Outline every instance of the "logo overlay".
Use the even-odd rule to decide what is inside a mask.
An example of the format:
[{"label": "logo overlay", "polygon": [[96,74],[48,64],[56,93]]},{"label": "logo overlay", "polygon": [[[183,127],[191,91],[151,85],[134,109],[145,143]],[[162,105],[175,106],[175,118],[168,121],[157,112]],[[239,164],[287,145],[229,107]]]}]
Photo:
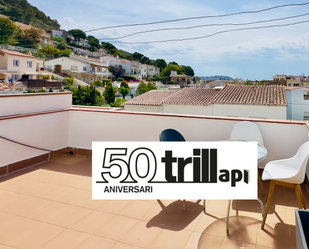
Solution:
[{"label": "logo overlay", "polygon": [[257,199],[257,142],[231,142],[224,142],[92,142],[92,199],[98,199]]}]

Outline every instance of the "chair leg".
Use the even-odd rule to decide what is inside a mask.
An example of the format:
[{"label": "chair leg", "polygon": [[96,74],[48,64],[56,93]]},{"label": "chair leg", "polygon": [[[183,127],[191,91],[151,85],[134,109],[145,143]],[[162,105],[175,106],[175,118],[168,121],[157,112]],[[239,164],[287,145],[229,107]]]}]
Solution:
[{"label": "chair leg", "polygon": [[298,183],[295,187],[295,190],[298,204],[298,208],[301,209],[303,208],[306,209],[306,205],[305,204],[304,199],[301,188],[299,184]]},{"label": "chair leg", "polygon": [[264,227],[266,220],[267,216],[271,201],[272,197],[276,182],[272,180],[271,179],[269,190],[268,196],[265,209],[264,212],[263,220],[261,225],[261,229],[264,229]]},{"label": "chair leg", "polygon": [[303,208],[306,209],[306,205],[304,199],[304,197],[302,191],[300,186],[300,188],[301,199],[303,206]]},{"label": "chair leg", "polygon": [[258,181],[261,191],[263,197],[264,195],[264,190],[262,181],[258,170]]},{"label": "chair leg", "polygon": [[206,213],[206,200],[204,199],[203,201],[204,213]]}]

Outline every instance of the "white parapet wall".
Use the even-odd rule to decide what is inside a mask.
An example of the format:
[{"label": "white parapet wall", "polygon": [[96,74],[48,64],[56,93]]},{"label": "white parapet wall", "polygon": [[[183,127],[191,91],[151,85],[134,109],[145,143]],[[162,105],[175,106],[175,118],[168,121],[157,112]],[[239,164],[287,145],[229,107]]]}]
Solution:
[{"label": "white parapet wall", "polygon": [[51,93],[45,92],[47,93],[33,93],[11,94],[0,94],[0,117],[16,115],[34,113],[50,111],[61,110],[68,109],[72,107],[72,93],[70,92]]},{"label": "white parapet wall", "polygon": [[304,142],[308,141],[308,128],[305,122],[281,120],[242,118],[214,117],[209,116],[185,115],[155,113],[129,112],[124,111],[120,112],[104,110],[87,109],[79,110],[73,108],[70,112],[69,137],[69,146],[77,148],[91,149],[92,141],[159,141],[159,135],[162,130],[168,128],[179,130],[187,141],[209,141],[228,140],[233,126],[238,122],[246,120],[256,123],[261,130],[265,146],[268,151],[268,155],[266,159],[260,163],[260,167],[264,167],[268,161],[291,157]]}]

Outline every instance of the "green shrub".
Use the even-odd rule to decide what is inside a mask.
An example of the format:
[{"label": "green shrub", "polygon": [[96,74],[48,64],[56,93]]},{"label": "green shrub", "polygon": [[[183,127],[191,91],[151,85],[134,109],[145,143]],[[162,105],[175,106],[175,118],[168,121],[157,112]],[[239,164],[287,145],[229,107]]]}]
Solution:
[{"label": "green shrub", "polygon": [[124,105],[122,104],[126,102],[126,100],[121,98],[116,98],[116,100],[112,103],[110,103],[110,106],[113,107],[121,107]]},{"label": "green shrub", "polygon": [[75,81],[75,80],[72,76],[71,78],[67,77],[64,77],[64,82],[66,87],[68,87],[72,86]]}]

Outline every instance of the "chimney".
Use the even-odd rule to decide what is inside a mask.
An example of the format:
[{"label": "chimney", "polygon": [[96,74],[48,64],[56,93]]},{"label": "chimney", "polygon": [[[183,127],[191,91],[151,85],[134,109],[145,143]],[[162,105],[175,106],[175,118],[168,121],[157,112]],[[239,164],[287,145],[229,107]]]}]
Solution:
[{"label": "chimney", "polygon": [[28,55],[32,56],[32,52],[30,51],[28,51]]}]

